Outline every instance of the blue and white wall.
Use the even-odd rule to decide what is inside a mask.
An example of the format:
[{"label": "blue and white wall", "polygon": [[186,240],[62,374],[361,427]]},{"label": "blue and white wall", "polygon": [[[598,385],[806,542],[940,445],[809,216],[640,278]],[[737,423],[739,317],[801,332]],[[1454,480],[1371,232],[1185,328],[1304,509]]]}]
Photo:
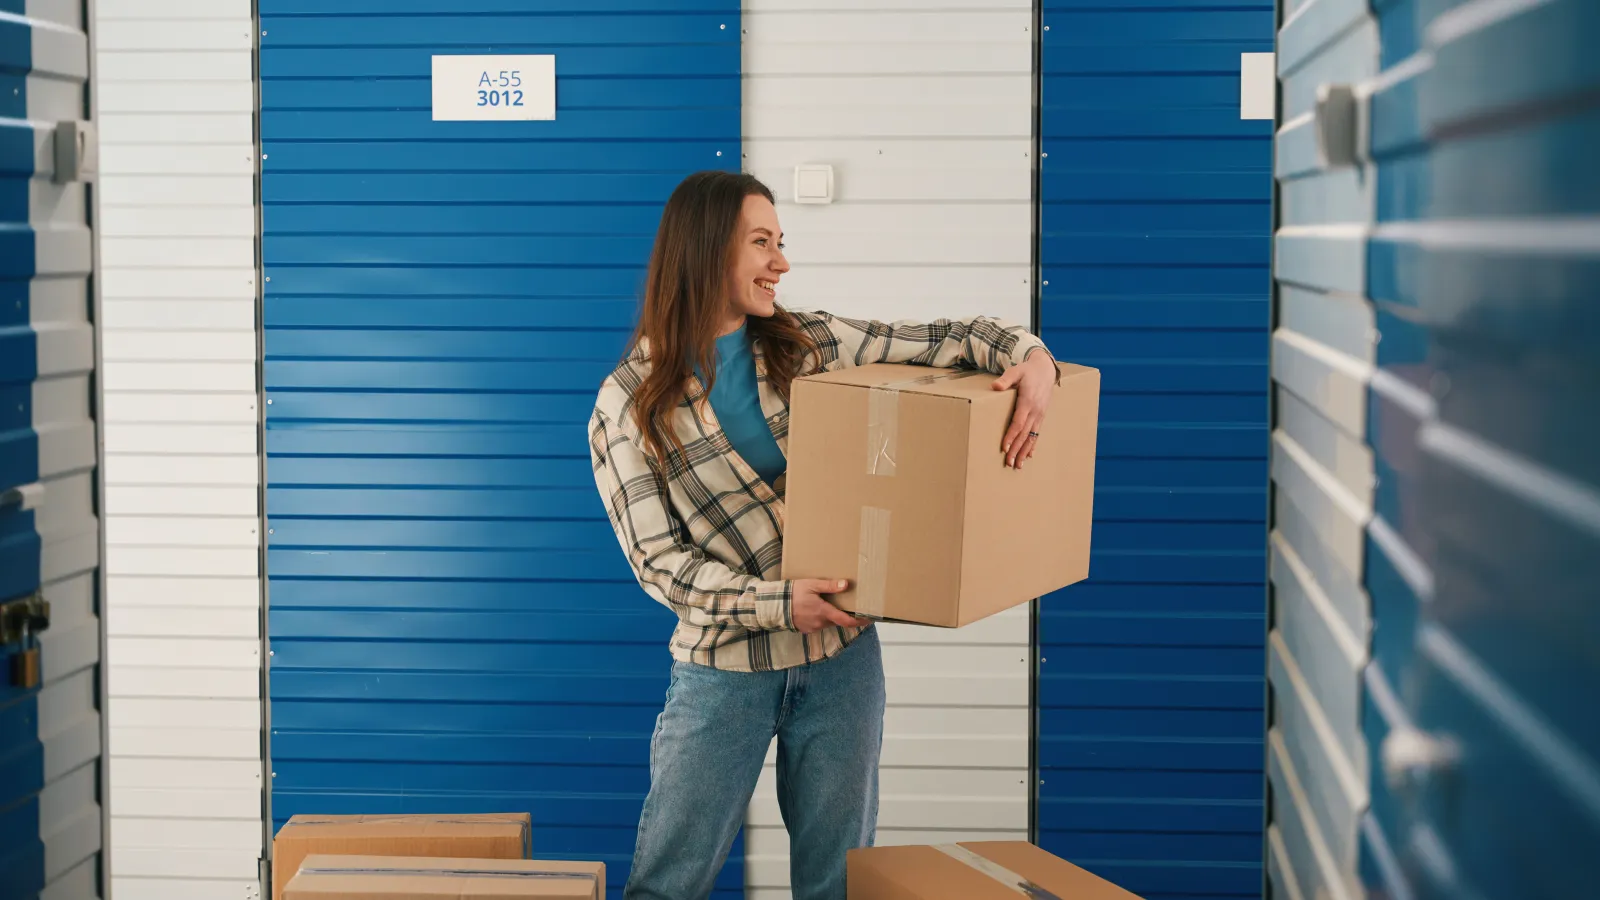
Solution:
[{"label": "blue and white wall", "polygon": [[[1019,0],[833,7],[795,0],[666,3],[648,17],[551,2],[537,24],[488,1],[441,20],[362,0],[262,3],[259,30],[245,5],[103,4],[108,112],[108,400],[112,405],[113,636],[126,662],[113,670],[117,730],[119,879],[142,890],[251,890],[260,837],[298,809],[530,807],[541,852],[601,856],[623,873],[645,777],[642,752],[661,697],[666,619],[631,587],[576,453],[589,392],[620,350],[659,202],[693,168],[743,166],[776,189],[796,269],[784,282],[790,304],[876,318],[994,315],[1025,323],[1034,318],[1035,10]],[[880,841],[1026,838],[1035,790],[1051,848],[1098,864],[1232,866],[1247,880],[1253,857],[1222,838],[1187,856],[1166,849],[1159,832],[1100,847],[1095,811],[1075,825],[1047,814],[1115,779],[1113,797],[1146,801],[1177,775],[1159,758],[1106,770],[1077,735],[1045,737],[1040,784],[1031,777],[1033,650],[1026,608],[956,633],[886,627],[890,697]],[[1111,607],[1045,605],[1077,685],[1154,679],[1207,649],[1241,661],[1218,688],[1249,694],[1253,613],[1226,585],[1186,588],[1185,578],[1149,587],[1127,621],[1106,618],[1124,587],[1086,589]],[[1068,187],[1110,178],[1063,143],[1064,181],[1046,183],[1111,254],[1092,290],[1046,240],[1046,270],[1068,273],[1045,298],[1057,349],[1107,366],[1136,350],[1075,350],[1076,334],[1178,356],[1158,321],[1142,333],[1115,268],[1184,261],[1122,253],[1115,238],[1199,197],[1173,175],[1138,194],[1085,204]],[[558,54],[559,119],[505,129],[428,122],[428,54],[503,49]],[[1046,65],[1167,84],[1140,103],[1211,106],[1201,140],[1256,133],[1237,121],[1237,46],[1206,59],[1216,72],[1191,99],[1171,76],[1122,68],[1163,54],[1178,13],[1094,19],[1102,37],[1152,43],[1122,64],[1069,39]],[[1247,381],[1262,302],[1221,274],[1215,293],[1157,305],[1203,333]],[[787,895],[787,848],[767,778],[721,886],[771,899]],[[266,413],[271,814],[260,812],[258,593],[254,421]],[[1251,718],[1251,701],[1213,724],[1122,694],[1106,696],[1107,753],[1188,732],[1202,743]],[[247,58],[260,40],[264,405],[254,405],[254,158],[246,135],[256,112]],[[1255,199],[1265,171],[1246,149],[1218,156],[1218,205]],[[1100,527],[1180,559],[1190,551],[1180,524],[1131,529],[1114,492]],[[1264,249],[1251,250],[1250,209],[1220,209],[1223,232],[1207,239],[1247,278]],[[1214,626],[1162,652],[1119,637],[1153,614]],[[832,163],[838,198],[827,207],[791,203],[794,165]],[[1196,802],[1251,801],[1249,763],[1187,788]],[[1077,692],[1045,679],[1041,729],[1058,727]],[[1236,525],[1248,529],[1254,487],[1239,469]],[[1201,21],[1221,38],[1252,25],[1215,15]],[[1227,415],[1232,380],[1199,399]],[[1111,647],[1078,646],[1092,624]],[[1139,393],[1119,402],[1159,415]],[[194,794],[194,772],[221,792]],[[1130,373],[1149,382],[1160,359]]]},{"label": "blue and white wall", "polygon": [[[1596,142],[1600,8],[1588,0],[1152,0],[1134,7],[1071,1],[911,0],[658,0],[471,0],[446,17],[434,0],[261,0],[259,24],[248,0],[97,0],[103,403],[94,404],[87,192],[52,182],[48,121],[77,116],[89,66],[78,0],[0,0],[0,211],[5,218],[0,368],[0,410],[0,492],[27,485],[28,510],[0,507],[0,586],[51,600],[42,690],[0,692],[0,761],[28,779],[0,801],[1,858],[51,900],[90,896],[103,851],[119,900],[258,898],[266,833],[294,811],[530,809],[538,853],[605,858],[620,889],[645,784],[644,750],[662,694],[669,618],[634,588],[596,505],[580,441],[593,386],[621,348],[659,203],[688,170],[746,167],[776,188],[796,270],[784,281],[791,304],[883,318],[991,314],[1037,323],[1054,350],[1105,371],[1093,581],[1042,600],[1036,644],[1021,610],[951,634],[885,627],[890,698],[881,841],[1025,837],[1153,898],[1572,897],[1593,886],[1600,833],[1600,740],[1579,685],[1595,681],[1592,599],[1600,524],[1593,325]],[[427,121],[429,54],[555,52],[561,79],[558,121],[497,129]],[[788,860],[767,779],[717,893],[784,898]],[[1240,112],[1240,55],[1277,51],[1275,198],[1265,114]],[[839,198],[829,207],[792,204],[790,174],[798,163],[833,163]],[[102,708],[109,719],[111,841],[102,845],[96,768]],[[96,599],[97,515],[105,524],[107,596]],[[102,614],[109,632],[108,693],[96,695]],[[105,489],[95,496],[95,412],[103,425]],[[1316,94],[1350,84],[1349,120]]]},{"label": "blue and white wall", "polygon": [[[331,18],[299,17],[296,4],[265,5],[262,31],[267,439],[274,824],[297,809],[368,808],[388,777],[408,780],[408,808],[484,803],[535,809],[538,851],[602,856],[622,880],[646,780],[643,750],[662,697],[667,616],[640,598],[606,528],[579,451],[591,390],[620,353],[659,204],[681,176],[698,167],[748,168],[776,188],[796,270],[784,291],[789,303],[884,318],[987,314],[1030,319],[1032,12],[1016,2],[968,12],[822,11],[804,5],[689,3],[642,20],[595,11],[532,20],[515,16],[434,20],[368,16],[360,3]],[[1029,801],[1029,620],[1024,608],[958,635],[888,629],[891,700],[882,821],[885,841],[1027,836]],[[420,39],[437,52],[472,52],[495,40],[557,54],[561,81],[557,121],[513,126],[434,125],[425,120],[427,56],[410,49]],[[763,781],[721,889],[782,897],[788,890],[787,848],[769,779]],[[794,164],[833,163],[840,199],[826,208],[789,203]],[[552,207],[545,197],[575,169],[582,180]],[[351,58],[354,35],[385,47]],[[447,668],[437,677],[376,670]],[[353,77],[376,72],[396,81],[376,84]],[[625,111],[643,91],[651,109]],[[574,692],[575,672],[598,687]]]},{"label": "blue and white wall", "polygon": [[[1260,876],[1261,573],[1264,568],[1267,127],[1238,118],[1238,53],[1270,50],[1270,14],[1157,10],[1109,15],[1047,3],[1045,36],[1043,246],[1035,248],[1035,10],[1018,0],[822,4],[800,0],[687,0],[624,13],[590,3],[471,2],[457,16],[417,17],[428,2],[262,0],[257,28],[245,3],[105,3],[107,310],[114,722],[118,883],[151,896],[251,895],[262,835],[296,811],[532,809],[537,852],[603,857],[622,882],[645,784],[644,749],[663,694],[669,617],[638,594],[601,515],[580,447],[591,391],[623,346],[659,205],[683,173],[743,166],[776,190],[794,265],[784,295],[792,305],[881,318],[987,315],[1032,320],[1036,252],[1045,264],[1043,327],[1054,348],[1108,371],[1097,584],[1045,600],[1044,649],[1034,650],[1026,608],[955,633],[885,627],[890,693],[880,841],[1027,838],[1035,793],[1041,843],[1150,894],[1247,895]],[[558,120],[509,126],[428,121],[430,53],[556,53]],[[787,896],[787,848],[768,778],[760,787],[718,895]],[[793,166],[832,163],[838,198],[827,207],[792,203]],[[262,276],[257,280],[251,47],[260,41]],[[259,620],[270,643],[270,763],[262,763]],[[255,421],[265,413],[266,535],[257,532]],[[1182,847],[1168,816],[1204,817],[1204,835]],[[1196,50],[1181,38],[1193,26],[1219,43]],[[264,356],[257,407],[255,296]],[[266,606],[255,559],[267,539]],[[1039,780],[1029,772],[1037,716]]]}]

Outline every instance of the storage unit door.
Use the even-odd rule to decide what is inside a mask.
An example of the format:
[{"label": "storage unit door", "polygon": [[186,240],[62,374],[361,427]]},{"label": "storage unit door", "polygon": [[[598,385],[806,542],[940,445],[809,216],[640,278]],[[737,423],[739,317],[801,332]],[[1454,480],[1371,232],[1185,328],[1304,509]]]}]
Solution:
[{"label": "storage unit door", "polygon": [[[1379,72],[1379,31],[1366,0],[1298,0],[1282,4],[1276,61],[1280,85],[1275,165],[1277,185],[1273,354],[1271,621],[1268,651],[1269,695],[1267,864],[1272,897],[1361,900],[1357,871],[1359,820],[1367,805],[1367,753],[1361,730],[1362,677],[1370,652],[1373,613],[1363,574],[1369,568],[1368,524],[1378,533],[1386,527],[1373,517],[1374,494],[1397,489],[1387,476],[1375,477],[1374,449],[1382,443],[1380,429],[1397,430],[1402,419],[1390,418],[1414,392],[1405,386],[1416,373],[1398,362],[1408,343],[1392,333],[1377,341],[1377,327],[1390,313],[1382,302],[1365,297],[1364,251],[1379,188],[1370,162],[1328,156],[1317,146],[1318,123],[1330,124],[1337,105],[1331,98],[1319,106],[1319,91],[1365,82]],[[1391,364],[1386,375],[1373,375],[1379,356]]]},{"label": "storage unit door", "polygon": [[1379,478],[1366,581],[1373,603],[1374,635],[1363,710],[1372,803],[1361,832],[1360,878],[1370,896],[1539,900],[1593,894],[1600,868],[1600,727],[1593,690],[1600,676],[1600,423],[1600,307],[1600,170],[1593,161],[1600,138],[1600,6],[1588,0],[1521,2],[1398,0],[1375,4],[1383,72],[1372,86],[1368,152],[1377,166],[1377,225],[1367,250],[1366,287],[1379,312],[1378,365],[1371,416]]},{"label": "storage unit door", "polygon": [[[779,300],[790,307],[883,321],[992,316],[1027,326],[1032,317],[1034,230],[1034,13],[1031,0],[936,3],[895,0],[746,0],[743,4],[744,166],[775,190],[791,270],[783,275]],[[959,630],[881,622],[887,700],[875,842],[880,845],[1027,839],[1031,824],[1032,610],[1024,604]],[[775,741],[747,816],[747,887],[750,900],[791,900],[790,840],[777,799]],[[794,203],[794,167],[824,161],[834,168],[836,190],[829,204]]]},{"label": "storage unit door", "polygon": [[1265,535],[1267,452],[1271,121],[1242,117],[1242,56],[1273,50],[1273,9],[1268,1],[1209,6],[1188,2],[1113,4],[1044,0],[1042,18],[1040,321],[1044,338],[1060,357],[1102,369],[1103,383],[1091,579],[1042,600],[1039,626],[1037,830],[1040,845],[1147,897],[1254,897],[1261,887]]},{"label": "storage unit door", "polygon": [[[740,8],[733,0],[625,4],[567,0],[431,2],[381,0],[261,0],[260,36],[270,677],[273,828],[295,813],[530,811],[535,856],[605,860],[614,896],[626,880],[648,776],[648,743],[666,691],[673,616],[641,592],[609,526],[590,471],[586,425],[599,384],[624,352],[661,206],[681,178],[698,169],[737,169],[740,157]],[[554,120],[441,121],[429,77],[434,55],[555,55],[556,104]],[[538,97],[532,61],[510,61],[485,70],[493,86],[446,98],[458,114],[518,100],[516,70],[529,105]],[[743,893],[742,843],[718,883],[718,897]]]},{"label": "storage unit door", "polygon": [[101,543],[97,511],[97,441],[92,396],[96,354],[90,312],[91,239],[88,189],[75,169],[84,156],[73,151],[57,166],[57,140],[75,149],[78,131],[87,124],[88,41],[81,4],[0,1],[0,899],[101,897],[102,810],[99,573]]}]

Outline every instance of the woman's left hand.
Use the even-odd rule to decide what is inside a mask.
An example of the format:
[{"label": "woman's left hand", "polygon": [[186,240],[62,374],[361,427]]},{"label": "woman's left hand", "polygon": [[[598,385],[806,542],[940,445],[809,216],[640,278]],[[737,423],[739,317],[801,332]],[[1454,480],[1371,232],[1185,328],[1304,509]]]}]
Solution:
[{"label": "woman's left hand", "polygon": [[1012,367],[994,382],[993,389],[999,391],[1017,388],[1018,397],[1011,424],[1004,437],[1002,448],[1006,458],[1006,465],[1020,469],[1025,461],[1033,455],[1057,379],[1058,371],[1048,352],[1035,352],[1024,363]]}]

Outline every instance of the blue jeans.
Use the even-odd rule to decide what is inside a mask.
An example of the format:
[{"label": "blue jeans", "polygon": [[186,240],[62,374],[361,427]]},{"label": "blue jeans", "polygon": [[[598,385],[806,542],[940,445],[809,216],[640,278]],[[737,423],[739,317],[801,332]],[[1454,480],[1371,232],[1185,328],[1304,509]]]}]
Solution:
[{"label": "blue jeans", "polygon": [[665,705],[651,743],[651,786],[641,816],[631,872],[624,891],[625,900],[704,900],[709,894],[740,827],[773,737],[777,736],[777,791],[781,814],[790,836],[793,900],[845,900],[847,850],[872,844],[876,825],[885,697],[881,650],[876,627],[870,627],[832,659],[783,671],[750,673],[724,671],[682,662],[674,663]]}]

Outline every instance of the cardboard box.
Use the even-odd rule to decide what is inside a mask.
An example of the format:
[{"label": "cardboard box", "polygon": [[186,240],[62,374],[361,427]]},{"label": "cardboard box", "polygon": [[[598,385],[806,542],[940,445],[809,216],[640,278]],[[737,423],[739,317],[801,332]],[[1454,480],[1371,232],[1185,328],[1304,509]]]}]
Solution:
[{"label": "cardboard box", "polygon": [[303,859],[312,854],[400,857],[439,857],[520,860],[530,856],[531,816],[527,813],[505,814],[355,815],[343,816],[296,815],[283,825],[274,841],[272,881],[274,900],[282,900],[284,886],[293,878]]},{"label": "cardboard box", "polygon": [[847,856],[847,894],[851,900],[1016,900],[1020,896],[1066,900],[1140,900],[1137,896],[1031,844],[1018,841],[868,848],[850,851]]},{"label": "cardboard box", "polygon": [[1006,467],[1002,442],[1016,404],[1016,391],[994,391],[995,375],[972,371],[875,364],[796,379],[792,389],[782,578],[848,578],[851,587],[831,598],[840,609],[870,618],[947,627],[963,626],[1088,577],[1100,377],[1096,369],[1064,363],[1034,456],[1020,469]]},{"label": "cardboard box", "polygon": [[605,900],[605,868],[602,863],[592,862],[367,856],[309,855],[285,889],[285,900],[409,900],[415,898],[448,898],[452,900],[497,900],[501,898],[540,898],[544,900]]}]

